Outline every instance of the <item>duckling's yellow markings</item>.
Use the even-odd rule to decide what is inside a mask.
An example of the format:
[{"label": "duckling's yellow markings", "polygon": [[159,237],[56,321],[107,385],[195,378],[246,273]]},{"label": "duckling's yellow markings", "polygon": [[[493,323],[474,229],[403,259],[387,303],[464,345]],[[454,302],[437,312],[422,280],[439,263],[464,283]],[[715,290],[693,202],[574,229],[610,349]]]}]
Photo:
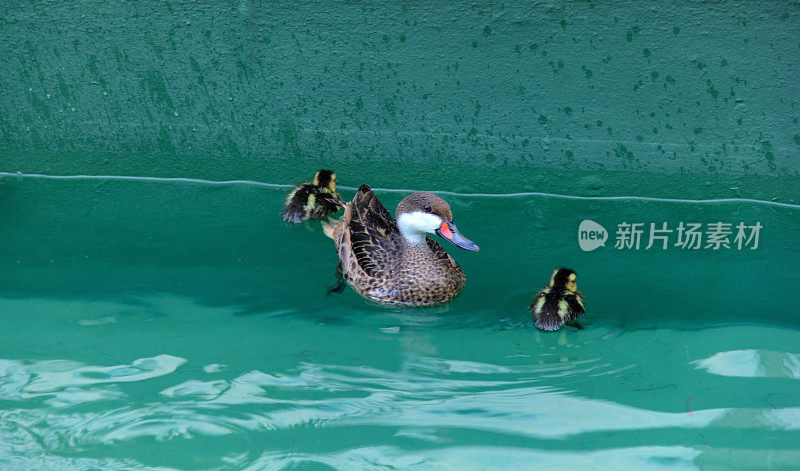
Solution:
[{"label": "duckling's yellow markings", "polygon": [[583,301],[581,296],[575,296],[575,297],[577,301],[581,307],[581,308],[585,309]]},{"label": "duckling's yellow markings", "polygon": [[558,313],[559,317],[563,320],[567,318],[569,309],[568,302],[565,300],[560,300],[558,304]]},{"label": "duckling's yellow markings", "polygon": [[576,291],[577,287],[575,282],[568,282],[566,286],[566,288],[567,290],[572,292]]},{"label": "duckling's yellow markings", "polygon": [[546,301],[544,296],[543,296],[539,298],[536,303],[535,308],[536,313],[541,313],[543,306],[545,302]]},{"label": "duckling's yellow markings", "polygon": [[570,281],[574,282],[576,278],[576,274],[575,273],[571,273],[569,276],[569,281]]},{"label": "duckling's yellow markings", "polygon": [[312,211],[315,207],[316,203],[316,199],[315,195],[309,195],[307,204],[304,207],[304,211],[308,212]]}]

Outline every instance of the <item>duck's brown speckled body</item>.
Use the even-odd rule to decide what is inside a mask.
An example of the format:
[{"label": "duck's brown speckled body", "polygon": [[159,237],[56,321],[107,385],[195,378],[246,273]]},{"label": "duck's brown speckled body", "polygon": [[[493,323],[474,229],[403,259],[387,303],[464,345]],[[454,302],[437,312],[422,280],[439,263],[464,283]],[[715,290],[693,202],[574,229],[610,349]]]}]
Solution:
[{"label": "duck's brown speckled body", "polygon": [[460,294],[467,280],[460,266],[440,245],[424,234],[436,233],[458,246],[475,252],[479,247],[459,234],[452,222],[452,214],[446,202],[432,193],[417,192],[405,198],[398,206],[395,220],[379,201],[368,185],[362,185],[353,200],[346,204],[344,220],[326,225],[326,232],[334,241],[337,248],[342,272],[349,285],[363,296],[376,302],[409,306],[429,306],[448,302]]}]

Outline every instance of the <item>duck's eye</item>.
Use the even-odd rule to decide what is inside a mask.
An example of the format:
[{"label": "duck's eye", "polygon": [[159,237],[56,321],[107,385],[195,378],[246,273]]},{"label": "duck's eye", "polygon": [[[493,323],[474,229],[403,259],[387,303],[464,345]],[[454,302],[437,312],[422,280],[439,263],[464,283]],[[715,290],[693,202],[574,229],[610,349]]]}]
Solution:
[{"label": "duck's eye", "polygon": [[426,204],[424,207],[425,212],[426,212],[430,213],[432,209],[431,210],[431,206]]}]

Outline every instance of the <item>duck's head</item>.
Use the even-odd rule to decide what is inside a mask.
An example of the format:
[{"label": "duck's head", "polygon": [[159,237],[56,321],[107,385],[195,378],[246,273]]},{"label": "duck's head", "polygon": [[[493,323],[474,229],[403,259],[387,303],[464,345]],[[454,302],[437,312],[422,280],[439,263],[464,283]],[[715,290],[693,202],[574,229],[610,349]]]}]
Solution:
[{"label": "duck's head", "polygon": [[577,291],[576,280],[576,273],[570,269],[562,267],[554,271],[551,277],[550,284],[550,288],[563,289],[572,292]]},{"label": "duck's head", "polygon": [[424,243],[426,233],[433,233],[437,234],[460,248],[471,251],[479,251],[479,246],[459,233],[452,221],[452,213],[448,203],[438,196],[428,192],[421,191],[413,193],[402,200],[399,204],[396,211],[396,218],[399,229],[407,241],[413,244]]},{"label": "duck's head", "polygon": [[316,172],[313,182],[314,185],[324,187],[328,187],[331,191],[335,191],[335,185],[336,176],[334,172],[330,170],[321,169]]}]

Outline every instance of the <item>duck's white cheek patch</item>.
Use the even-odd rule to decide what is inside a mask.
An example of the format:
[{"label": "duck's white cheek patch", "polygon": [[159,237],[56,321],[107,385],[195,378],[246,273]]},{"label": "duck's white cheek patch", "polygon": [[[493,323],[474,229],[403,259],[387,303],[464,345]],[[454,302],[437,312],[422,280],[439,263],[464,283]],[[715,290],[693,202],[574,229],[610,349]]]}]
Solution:
[{"label": "duck's white cheek patch", "polygon": [[409,213],[401,214],[397,220],[398,227],[406,239],[413,243],[420,243],[424,241],[424,234],[429,233],[433,233],[441,226],[442,222],[441,218],[433,214],[417,211]]}]

